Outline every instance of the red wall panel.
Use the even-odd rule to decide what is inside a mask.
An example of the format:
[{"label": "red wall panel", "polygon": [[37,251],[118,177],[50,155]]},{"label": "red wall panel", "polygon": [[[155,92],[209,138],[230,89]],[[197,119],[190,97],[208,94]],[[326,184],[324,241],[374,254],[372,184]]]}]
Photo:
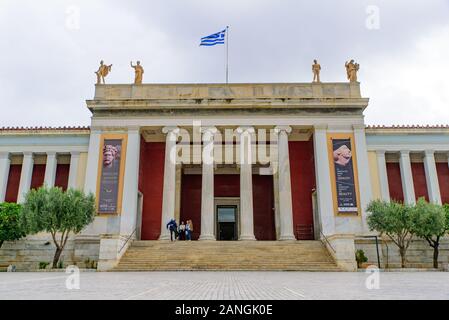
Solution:
[{"label": "red wall panel", "polygon": [[[181,205],[180,220],[185,222],[190,219],[193,224],[192,240],[196,240],[199,238],[201,231],[201,199],[202,175],[182,175],[181,186]],[[178,224],[180,223],[178,220]]]},{"label": "red wall panel", "polygon": [[442,202],[442,203],[446,203],[449,204],[449,167],[447,162],[443,162],[445,163],[436,163],[438,177]]},{"label": "red wall panel", "polygon": [[70,164],[57,164],[56,174],[55,181],[55,186],[59,187],[63,189],[63,191],[66,191],[68,186],[69,172],[70,168]]},{"label": "red wall panel", "polygon": [[253,196],[254,228],[254,234],[257,240],[276,240],[274,210],[273,180],[273,176],[269,175],[252,175],[253,183]]},{"label": "red wall panel", "polygon": [[240,175],[214,175],[214,193],[215,197],[240,197]]},{"label": "red wall panel", "polygon": [[41,188],[44,182],[45,172],[46,165],[44,164],[34,164],[33,168],[31,184],[30,189],[36,189]]},{"label": "red wall panel", "polygon": [[143,148],[141,148],[141,156],[140,167],[139,171],[141,175],[139,178],[141,191],[143,195],[143,204],[141,238],[141,240],[157,240],[160,235],[162,205],[163,185],[165,150],[165,143],[153,142],[149,143],[145,143]]},{"label": "red wall panel", "polygon": [[17,202],[18,192],[20,181],[22,165],[20,164],[11,164],[10,167],[8,178],[6,193],[5,198],[5,202]]},{"label": "red wall panel", "polygon": [[[313,211],[312,194],[316,186],[315,174],[314,155],[313,138],[308,141],[289,141],[289,148],[290,163],[291,179],[292,203],[294,229],[296,237],[302,240],[306,240],[313,239]],[[302,226],[302,232],[298,232],[299,226]]]},{"label": "red wall panel", "polygon": [[401,176],[399,163],[397,163],[387,162],[386,164],[390,195],[390,199],[400,202],[404,202],[404,197],[403,193]]},{"label": "red wall panel", "polygon": [[411,164],[415,194],[416,200],[424,196],[426,200],[429,201],[427,186],[427,184],[425,174],[424,164],[422,163],[417,163],[413,162]]}]

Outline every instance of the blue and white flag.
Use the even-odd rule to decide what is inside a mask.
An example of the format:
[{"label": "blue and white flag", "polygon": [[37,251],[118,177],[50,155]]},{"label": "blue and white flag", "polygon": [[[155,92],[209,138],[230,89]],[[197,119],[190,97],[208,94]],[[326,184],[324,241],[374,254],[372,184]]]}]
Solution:
[{"label": "blue and white flag", "polygon": [[225,28],[224,30],[208,36],[201,38],[201,41],[200,46],[213,46],[219,44],[225,44],[226,30]]}]

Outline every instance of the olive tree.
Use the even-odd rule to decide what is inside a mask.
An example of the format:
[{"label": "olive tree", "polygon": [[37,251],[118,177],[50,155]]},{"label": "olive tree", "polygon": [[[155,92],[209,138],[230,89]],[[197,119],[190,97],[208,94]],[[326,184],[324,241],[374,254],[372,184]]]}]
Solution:
[{"label": "olive tree", "polygon": [[23,207],[21,218],[22,224],[27,233],[32,234],[43,232],[47,232],[51,234],[56,250],[53,261],[53,268],[56,268],[62,252],[67,242],[70,233],[76,234],[93,221],[96,212],[95,205],[95,200],[93,194],[85,195],[82,191],[71,189],[64,193],[61,188],[55,187],[51,188],[43,187],[36,190],[31,190],[27,193]]},{"label": "olive tree", "polygon": [[17,240],[25,236],[25,234],[20,224],[20,213],[21,207],[19,204],[11,203],[0,203],[0,249],[4,241],[12,241]]},{"label": "olive tree", "polygon": [[426,240],[433,249],[433,267],[438,269],[438,261],[440,240],[449,230],[449,210],[446,211],[443,206],[427,202],[424,198],[420,198],[412,209],[411,217],[413,224],[413,232],[419,237]]},{"label": "olive tree", "polygon": [[384,234],[390,238],[398,247],[401,258],[401,265],[404,269],[406,265],[406,254],[413,236],[413,225],[410,218],[411,212],[411,208],[408,206],[394,201],[390,202],[375,200],[369,203],[367,210],[370,214],[368,217],[368,224],[371,231],[375,230],[379,232],[381,235]]}]

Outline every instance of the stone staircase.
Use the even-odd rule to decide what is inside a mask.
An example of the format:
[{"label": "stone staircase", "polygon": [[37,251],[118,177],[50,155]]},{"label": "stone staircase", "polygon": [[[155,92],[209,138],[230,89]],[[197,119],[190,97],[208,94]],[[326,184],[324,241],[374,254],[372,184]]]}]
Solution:
[{"label": "stone staircase", "polygon": [[220,241],[177,241],[172,243],[164,241],[134,241],[117,266],[113,271],[195,271],[199,270],[218,271],[230,270],[235,271],[321,271],[341,271],[323,244],[319,241],[234,241],[230,242]]}]

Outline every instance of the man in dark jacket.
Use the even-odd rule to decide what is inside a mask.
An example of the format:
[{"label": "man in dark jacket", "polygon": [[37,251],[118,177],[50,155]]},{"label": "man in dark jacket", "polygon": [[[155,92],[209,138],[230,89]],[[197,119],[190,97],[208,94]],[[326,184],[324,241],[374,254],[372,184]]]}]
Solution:
[{"label": "man in dark jacket", "polygon": [[176,240],[177,236],[176,234],[177,230],[177,225],[175,219],[171,219],[167,224],[166,226],[170,231],[170,237],[171,241],[172,241]]}]

